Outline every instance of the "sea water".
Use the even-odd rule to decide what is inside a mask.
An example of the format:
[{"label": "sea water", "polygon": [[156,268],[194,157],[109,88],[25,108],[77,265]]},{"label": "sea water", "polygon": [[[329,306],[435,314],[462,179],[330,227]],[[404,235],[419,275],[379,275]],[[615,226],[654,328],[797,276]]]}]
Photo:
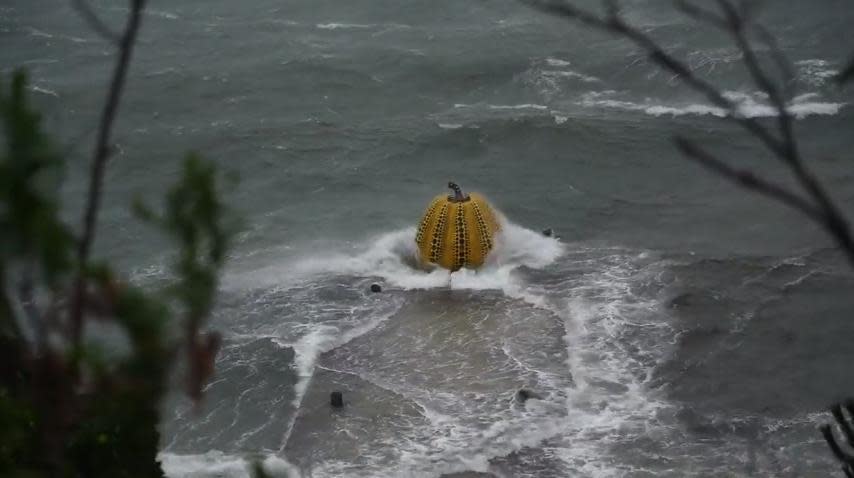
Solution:
[{"label": "sea water", "polygon": [[[628,42],[535,12],[516,2],[281,0],[152,2],[145,16],[114,138],[116,153],[109,165],[96,253],[115,261],[131,281],[154,288],[168,281],[169,243],[133,219],[128,206],[136,194],[154,202],[175,178],[184,151],[195,150],[241,178],[225,199],[245,219],[225,272],[211,327],[224,333],[224,345],[200,410],[175,393],[163,406],[161,459],[169,477],[246,477],[251,460],[262,460],[271,470],[312,477],[429,477],[458,472],[487,472],[501,477],[768,476],[828,476],[838,469],[817,430],[829,404],[850,395],[854,299],[850,269],[821,229],[772,201],[744,192],[682,158],[670,142],[677,133],[693,138],[730,163],[793,187],[786,170],[754,140],[723,120],[725,113],[652,64]],[[114,53],[66,4],[10,0],[0,6],[0,72],[27,67],[34,100],[69,156],[63,213],[76,222],[86,189],[86,167]],[[854,50],[849,34],[854,12],[847,0],[766,2],[761,19],[777,37],[795,72],[789,104],[806,161],[850,217],[854,193],[851,91],[836,87],[831,79]],[[428,202],[451,180],[486,195],[505,218],[496,249],[483,270],[452,273],[415,268],[414,228]],[[740,104],[740,113],[774,128],[774,111],[744,70],[730,39],[675,12],[666,1],[624,1],[626,17]],[[125,6],[97,0],[94,8],[117,30],[127,12]],[[344,391],[345,408],[333,411],[327,403],[332,390]],[[523,387],[541,396],[521,404],[513,397]],[[553,228],[561,239],[543,237],[543,228]],[[376,281],[384,292],[368,292]]]}]

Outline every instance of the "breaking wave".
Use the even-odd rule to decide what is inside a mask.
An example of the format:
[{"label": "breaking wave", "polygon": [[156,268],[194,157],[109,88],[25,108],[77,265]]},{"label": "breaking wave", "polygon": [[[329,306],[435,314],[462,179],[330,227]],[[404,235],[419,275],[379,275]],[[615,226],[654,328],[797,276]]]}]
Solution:
[{"label": "breaking wave", "polygon": [[412,227],[383,234],[369,241],[365,250],[354,255],[338,254],[308,258],[289,266],[297,275],[308,276],[324,275],[329,273],[367,277],[380,277],[390,286],[406,290],[448,287],[452,289],[503,289],[511,286],[510,272],[520,267],[542,268],[556,260],[563,253],[563,247],[559,241],[504,220],[501,231],[497,236],[495,249],[491,252],[484,267],[476,271],[464,269],[453,274],[441,268],[429,271],[416,268],[417,251],[414,239],[416,229]]},{"label": "breaking wave", "polygon": [[[581,107],[612,109],[639,112],[652,116],[670,116],[675,117],[687,115],[725,117],[730,114],[726,109],[703,103],[671,105],[648,99],[642,102],[638,102],[620,98],[618,92],[611,90],[597,92],[591,92],[584,94],[578,103]],[[807,93],[796,97],[786,106],[791,115],[799,119],[816,115],[836,115],[847,103],[822,101],[818,93]],[[724,96],[738,105],[738,111],[739,115],[750,118],[776,117],[777,113],[776,109],[767,102],[767,97],[761,93],[725,92]]]}]

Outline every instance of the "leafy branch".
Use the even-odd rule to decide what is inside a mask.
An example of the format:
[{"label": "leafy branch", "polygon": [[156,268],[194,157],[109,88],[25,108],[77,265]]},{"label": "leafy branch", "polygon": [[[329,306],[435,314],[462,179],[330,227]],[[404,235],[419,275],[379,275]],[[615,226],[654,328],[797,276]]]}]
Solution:
[{"label": "leafy branch", "polygon": [[[110,138],[125,84],[128,69],[139,29],[146,0],[131,0],[131,7],[126,26],[117,44],[119,51],[101,116],[93,156],[89,180],[89,187],[83,220],[83,233],[78,245],[77,258],[79,271],[75,289],[74,302],[71,319],[71,338],[74,345],[79,345],[84,325],[84,316],[86,301],[84,290],[83,269],[89,257],[95,237],[97,219],[102,197],[103,181],[107,162],[111,152]],[[96,25],[96,30],[103,25],[83,0],[79,0],[75,2],[79,11],[84,12],[84,17]]]},{"label": "leafy branch", "polygon": [[[84,476],[91,477],[164,476],[157,460],[159,409],[172,369],[171,365],[181,351],[188,366],[187,394],[200,401],[203,387],[213,372],[215,357],[221,340],[218,334],[203,331],[216,297],[218,280],[235,227],[230,211],[219,199],[223,180],[214,166],[194,154],[187,155],[179,178],[157,211],[138,203],[134,206],[141,217],[175,241],[178,251],[172,274],[174,279],[165,292],[148,291],[121,280],[110,265],[90,259],[100,209],[106,165],[111,153],[110,140],[146,0],[130,0],[131,8],[124,31],[117,43],[118,55],[100,121],[94,149],[82,230],[79,235],[61,218],[59,197],[65,157],[42,127],[40,115],[28,104],[26,75],[18,70],[8,86],[0,79],[0,238],[0,476]],[[118,329],[127,340],[123,345],[107,344],[86,331],[87,322],[93,329],[99,324]],[[93,28],[109,40],[109,31],[84,0],[75,0],[75,6]]]}]

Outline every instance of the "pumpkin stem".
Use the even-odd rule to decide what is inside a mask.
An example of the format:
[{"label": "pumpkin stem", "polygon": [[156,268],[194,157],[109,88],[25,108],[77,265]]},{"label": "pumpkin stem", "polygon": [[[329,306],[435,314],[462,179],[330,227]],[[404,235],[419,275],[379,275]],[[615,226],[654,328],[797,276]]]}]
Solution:
[{"label": "pumpkin stem", "polygon": [[448,187],[454,191],[454,195],[453,200],[458,202],[459,201],[463,201],[465,200],[465,196],[463,194],[461,189],[457,184],[453,182],[449,182]]}]

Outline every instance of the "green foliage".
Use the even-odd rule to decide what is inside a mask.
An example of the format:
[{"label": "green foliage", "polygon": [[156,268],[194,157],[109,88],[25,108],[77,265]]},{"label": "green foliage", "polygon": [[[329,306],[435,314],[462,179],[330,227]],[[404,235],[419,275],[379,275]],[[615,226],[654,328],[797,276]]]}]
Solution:
[{"label": "green foliage", "polygon": [[11,396],[8,390],[0,388],[0,469],[10,469],[9,465],[24,457],[35,448],[34,435],[36,425],[35,418],[31,409],[26,403],[22,403]]},{"label": "green foliage", "polygon": [[225,258],[225,254],[234,226],[223,221],[224,206],[219,200],[216,189],[216,171],[214,165],[203,161],[195,152],[186,155],[181,181],[167,192],[164,212],[160,214],[154,212],[140,201],[134,202],[134,210],[141,219],[156,226],[179,244],[181,253],[175,266],[179,281],[171,292],[188,306],[188,315],[195,317],[207,315],[215,294],[217,274]]},{"label": "green foliage", "polygon": [[34,262],[40,269],[49,285],[55,285],[61,274],[68,272],[71,266],[72,238],[68,228],[60,220],[57,196],[63,163],[52,143],[42,131],[40,115],[30,109],[26,95],[26,78],[22,72],[15,72],[9,93],[0,81],[0,112],[5,140],[5,147],[0,158],[0,235],[3,239],[0,245],[0,263],[7,264],[19,261]]},{"label": "green foliage", "polygon": [[[41,477],[160,477],[164,475],[157,460],[159,409],[177,352],[185,352],[189,371],[187,379],[189,394],[197,400],[212,371],[219,341],[218,336],[201,332],[215,300],[219,275],[235,227],[218,194],[220,178],[214,166],[191,153],[185,160],[180,180],[168,190],[161,213],[138,204],[134,207],[142,218],[175,240],[177,247],[173,284],[164,292],[153,292],[122,282],[107,263],[74,263],[77,240],[59,215],[58,193],[64,158],[58,154],[27,101],[25,75],[16,72],[10,89],[0,88],[0,114],[5,149],[0,157],[0,404],[0,476]],[[122,331],[128,345],[117,353],[105,353],[102,343],[70,334],[75,302],[84,304],[82,323],[110,324]]]},{"label": "green foliage", "polygon": [[138,217],[156,227],[179,245],[179,254],[173,267],[177,279],[167,291],[168,295],[183,306],[185,332],[188,338],[188,361],[189,365],[188,392],[192,398],[199,400],[204,383],[212,373],[214,356],[219,346],[219,336],[211,334],[199,338],[198,330],[204,319],[208,316],[213,305],[218,285],[218,275],[225,259],[225,252],[237,227],[235,221],[229,217],[217,194],[217,172],[213,165],[204,161],[195,153],[190,153],[185,158],[181,177],[178,183],[167,191],[162,213],[155,212],[139,200],[134,202],[134,209]]}]

